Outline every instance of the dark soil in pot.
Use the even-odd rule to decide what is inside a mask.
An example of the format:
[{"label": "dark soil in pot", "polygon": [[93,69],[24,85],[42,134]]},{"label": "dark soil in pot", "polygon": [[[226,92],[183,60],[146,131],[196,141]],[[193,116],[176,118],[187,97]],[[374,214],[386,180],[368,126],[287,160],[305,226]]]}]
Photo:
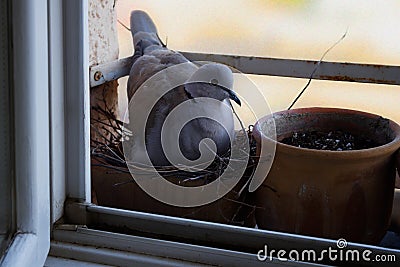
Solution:
[{"label": "dark soil in pot", "polygon": [[331,131],[327,132],[315,131],[305,131],[303,132],[293,132],[291,136],[287,137],[280,141],[282,143],[293,146],[301,148],[306,148],[322,150],[340,151],[355,150],[366,149],[376,147],[381,145],[376,142],[370,139],[365,136],[360,136],[354,135],[348,132],[342,131]]}]

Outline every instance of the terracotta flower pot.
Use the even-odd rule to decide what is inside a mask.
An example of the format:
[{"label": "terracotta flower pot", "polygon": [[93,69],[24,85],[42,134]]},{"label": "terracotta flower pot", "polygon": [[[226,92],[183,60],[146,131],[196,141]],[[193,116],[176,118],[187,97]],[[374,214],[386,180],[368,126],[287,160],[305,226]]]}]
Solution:
[{"label": "terracotta flower pot", "polygon": [[[335,239],[342,238],[355,242],[370,243],[378,243],[386,232],[389,224],[394,193],[396,152],[400,146],[400,126],[394,122],[372,114],[350,110],[327,108],[307,108],[274,113],[259,120],[255,126],[253,134],[258,143],[258,152],[261,148],[260,143],[261,138],[267,142],[275,142],[265,136],[262,132],[263,125],[268,121],[275,120],[277,135],[276,152],[272,167],[263,183],[256,191],[256,204],[259,208],[255,214],[259,228]],[[366,136],[376,142],[380,146],[367,149],[348,151],[330,151],[300,148],[284,144],[280,141],[295,132],[309,131],[310,130],[327,131],[338,130],[345,131],[357,136]]]}]

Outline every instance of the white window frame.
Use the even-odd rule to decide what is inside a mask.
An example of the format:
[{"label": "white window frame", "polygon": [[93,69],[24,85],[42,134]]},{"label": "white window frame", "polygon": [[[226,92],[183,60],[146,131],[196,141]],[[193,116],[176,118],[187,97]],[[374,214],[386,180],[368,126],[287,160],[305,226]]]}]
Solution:
[{"label": "white window frame", "polygon": [[89,109],[88,56],[88,25],[87,21],[88,1],[74,0],[13,0],[12,7],[13,56],[15,127],[15,188],[16,234],[0,262],[1,266],[43,266],[50,248],[50,233],[54,223],[63,216],[66,197],[78,202],[90,201],[90,172],[89,149]]},{"label": "white window frame", "polygon": [[71,201],[78,203],[87,203],[91,202],[90,195],[90,114],[89,65],[88,18],[88,1],[74,0],[49,0],[49,7],[50,61],[51,109],[51,134],[52,144],[51,151],[52,175],[51,183],[52,215],[51,222],[54,223],[64,216],[65,203],[67,198]]},{"label": "white window frame", "polygon": [[65,82],[66,89],[65,94],[66,138],[66,155],[67,163],[66,168],[67,182],[66,193],[69,198],[79,202],[90,202],[90,183],[90,101],[89,74],[89,55],[88,26],[88,1],[74,0],[63,1],[64,19],[64,38]]},{"label": "white window frame", "polygon": [[47,0],[16,0],[11,3],[12,7],[13,75],[14,114],[15,138],[15,201],[16,233],[2,260],[2,266],[40,266],[46,258],[50,247],[50,206],[49,187],[50,181],[49,148],[50,144],[49,133],[49,102],[48,69]]}]

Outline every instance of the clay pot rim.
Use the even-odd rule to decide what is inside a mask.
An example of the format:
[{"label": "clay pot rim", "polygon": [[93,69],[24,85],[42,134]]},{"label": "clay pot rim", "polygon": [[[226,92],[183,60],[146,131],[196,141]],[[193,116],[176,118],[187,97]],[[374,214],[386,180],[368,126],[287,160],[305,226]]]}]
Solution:
[{"label": "clay pot rim", "polygon": [[396,136],[392,141],[386,144],[376,147],[366,149],[346,151],[336,151],[301,148],[285,144],[272,139],[262,133],[259,128],[262,123],[274,115],[300,113],[340,113],[360,115],[371,118],[383,118],[382,116],[375,114],[356,110],[339,108],[319,107],[311,107],[307,108],[302,108],[280,111],[270,114],[259,119],[254,126],[253,135],[257,142],[259,143],[261,135],[266,140],[276,143],[277,149],[279,148],[282,152],[292,153],[296,151],[299,155],[304,156],[308,155],[335,158],[341,159],[368,158],[386,154],[392,152],[394,152],[400,148],[400,125],[392,120],[388,119],[390,128],[395,132]]}]

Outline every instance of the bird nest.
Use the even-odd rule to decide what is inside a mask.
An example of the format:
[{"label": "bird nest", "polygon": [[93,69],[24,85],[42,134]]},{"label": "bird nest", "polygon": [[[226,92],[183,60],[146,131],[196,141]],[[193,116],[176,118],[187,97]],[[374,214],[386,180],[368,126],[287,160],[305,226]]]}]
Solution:
[{"label": "bird nest", "polygon": [[[106,108],[96,107],[95,109],[105,120],[92,120],[92,130],[97,132],[98,139],[91,139],[91,156],[92,172],[93,202],[100,205],[131,210],[141,211],[173,216],[217,222],[239,225],[255,226],[254,214],[255,208],[253,195],[248,192],[248,185],[257,164],[256,151],[256,143],[252,135],[252,126],[237,132],[235,142],[247,144],[247,137],[250,145],[249,157],[247,161],[247,167],[241,179],[233,189],[221,199],[209,204],[200,207],[188,208],[175,207],[160,202],[147,195],[136,183],[131,175],[123,154],[122,138],[124,129],[123,122],[117,119],[114,113]],[[157,172],[170,182],[187,187],[205,185],[219,178],[228,165],[230,152],[223,156],[217,157],[206,169],[195,172],[188,171],[172,166],[156,168]],[[147,168],[141,167],[142,172]]]}]

